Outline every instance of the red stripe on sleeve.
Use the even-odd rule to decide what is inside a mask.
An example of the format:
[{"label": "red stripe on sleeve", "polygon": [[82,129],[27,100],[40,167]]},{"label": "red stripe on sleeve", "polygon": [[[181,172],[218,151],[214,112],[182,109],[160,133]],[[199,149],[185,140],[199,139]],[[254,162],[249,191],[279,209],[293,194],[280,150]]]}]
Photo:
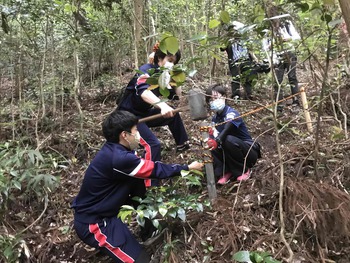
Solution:
[{"label": "red stripe on sleeve", "polygon": [[149,144],[141,137],[140,140],[140,144],[144,147],[146,152],[145,155],[144,159],[147,160],[152,160],[151,156],[152,158],[151,148]]},{"label": "red stripe on sleeve", "polygon": [[144,74],[142,75],[137,79],[137,83],[135,84],[139,85],[145,83],[146,83],[147,78],[149,78],[149,75],[148,74]]},{"label": "red stripe on sleeve", "polygon": [[144,178],[149,178],[152,173],[155,165],[153,161],[148,160],[144,160],[144,162],[142,166],[140,168],[134,175],[135,177]]}]

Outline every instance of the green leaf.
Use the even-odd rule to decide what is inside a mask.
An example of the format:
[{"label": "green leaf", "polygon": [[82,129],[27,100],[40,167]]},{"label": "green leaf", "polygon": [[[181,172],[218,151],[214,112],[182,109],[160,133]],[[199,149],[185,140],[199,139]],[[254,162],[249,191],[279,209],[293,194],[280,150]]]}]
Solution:
[{"label": "green leaf", "polygon": [[265,263],[281,263],[281,261],[279,261],[271,257],[266,257],[264,260]]},{"label": "green leaf", "polygon": [[170,94],[170,93],[169,89],[165,88],[163,89],[159,89],[160,94],[164,97],[167,98]]},{"label": "green leaf", "polygon": [[252,263],[251,259],[250,261],[250,256],[249,251],[240,251],[238,252],[233,255],[233,259],[239,262],[245,262]]},{"label": "green leaf", "polygon": [[11,258],[14,252],[14,250],[12,246],[8,247],[7,246],[4,252],[3,252],[5,257],[8,259]]},{"label": "green leaf", "polygon": [[184,82],[185,82],[186,78],[186,74],[183,72],[181,72],[177,74],[172,76],[172,78],[175,82],[180,84]]},{"label": "green leaf", "polygon": [[44,162],[44,158],[43,157],[39,151],[35,150],[34,153],[38,159],[42,162]]},{"label": "green leaf", "polygon": [[167,54],[168,50],[167,52],[167,47],[165,41],[160,41],[159,45],[159,49],[165,54]]},{"label": "green leaf", "polygon": [[10,173],[13,177],[17,177],[18,175],[18,171],[16,170],[11,170]]},{"label": "green leaf", "polygon": [[150,85],[157,85],[158,83],[158,78],[152,76],[152,77],[147,78],[146,83]]},{"label": "green leaf", "polygon": [[141,217],[139,214],[136,216],[136,222],[137,220],[138,224],[144,227],[145,225],[145,218],[143,217],[143,213]]},{"label": "green leaf", "polygon": [[332,21],[332,16],[328,14],[327,13],[324,17],[325,21],[328,23]]},{"label": "green leaf", "polygon": [[172,217],[172,218],[176,218],[177,213],[176,210],[177,209],[172,208],[168,210],[168,215]]},{"label": "green leaf", "polygon": [[168,210],[165,206],[160,206],[159,208],[159,212],[163,217],[167,214]]},{"label": "green leaf", "polygon": [[230,16],[228,12],[224,10],[222,12],[221,10],[220,17],[221,21],[226,24],[230,22]]},{"label": "green leaf", "polygon": [[168,70],[164,70],[166,71],[163,71],[161,75],[159,76],[158,80],[158,84],[161,89],[165,89],[169,85],[171,78],[170,74]]},{"label": "green leaf", "polygon": [[197,209],[195,209],[199,212],[203,212],[203,205],[200,203],[197,204]]},{"label": "green leaf", "polygon": [[131,199],[139,203],[141,203],[143,199],[141,197],[135,196]]},{"label": "green leaf", "polygon": [[178,213],[178,217],[183,221],[187,220],[186,219],[186,214],[184,209],[183,208],[179,208],[177,212]]},{"label": "green leaf", "polygon": [[68,226],[63,226],[58,229],[60,230],[62,234],[67,234],[69,232],[70,228],[70,226],[66,225]]},{"label": "green leaf", "polygon": [[193,76],[194,78],[194,76],[198,71],[195,69],[191,70],[190,70],[188,74],[188,76],[192,78]]},{"label": "green leaf", "polygon": [[14,179],[13,184],[17,189],[21,190],[21,183],[15,180]]},{"label": "green leaf", "polygon": [[31,164],[35,164],[34,152],[32,151],[28,151],[28,154]]},{"label": "green leaf", "polygon": [[203,33],[203,34],[196,35],[189,39],[191,41],[198,41],[202,40],[207,39],[207,34]]},{"label": "green leaf", "polygon": [[135,211],[135,208],[133,206],[127,205],[123,205],[120,207],[124,210],[130,210]]},{"label": "green leaf", "polygon": [[163,53],[167,54],[168,52],[172,54],[176,54],[176,53],[179,49],[179,43],[176,37],[171,36],[163,39],[160,43],[159,47]]},{"label": "green leaf", "polygon": [[260,255],[264,258],[269,257],[272,255],[268,252],[260,252]]},{"label": "green leaf", "polygon": [[180,174],[181,174],[182,177],[188,176],[191,172],[187,170],[181,170]]},{"label": "green leaf", "polygon": [[215,19],[214,19],[210,21],[209,22],[209,28],[212,29],[217,27],[221,24],[220,21],[219,21]]},{"label": "green leaf", "polygon": [[196,170],[191,170],[191,173],[194,174],[198,175],[203,177],[204,176],[203,172]]},{"label": "green leaf", "polygon": [[297,3],[295,5],[300,8],[303,13],[309,10],[309,5],[306,3],[299,3],[301,4]]},{"label": "green leaf", "polygon": [[254,252],[254,259],[256,263],[260,263],[264,261],[264,259],[261,255],[256,252]]},{"label": "green leaf", "polygon": [[133,213],[133,210],[120,210],[118,214],[118,216],[121,220],[121,221],[125,222],[126,220],[128,221],[130,220]]},{"label": "green leaf", "polygon": [[159,221],[160,220],[155,219],[151,221],[153,222],[152,223],[154,227],[159,228],[159,224],[160,226]]}]

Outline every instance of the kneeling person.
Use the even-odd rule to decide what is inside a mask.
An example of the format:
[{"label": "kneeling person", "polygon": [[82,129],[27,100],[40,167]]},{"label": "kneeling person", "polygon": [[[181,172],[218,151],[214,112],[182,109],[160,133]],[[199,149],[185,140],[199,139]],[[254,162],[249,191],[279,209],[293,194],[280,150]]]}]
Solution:
[{"label": "kneeling person", "polygon": [[128,262],[145,263],[149,262],[150,258],[128,228],[117,216],[122,205],[136,205],[131,199],[136,196],[143,198],[146,191],[144,180],[149,178],[162,179],[180,175],[181,170],[199,170],[203,167],[202,163],[194,162],[189,165],[167,164],[144,159],[137,156],[134,151],[140,143],[142,146],[145,142],[141,139],[137,130],[138,118],[131,112],[115,110],[106,119],[103,123],[102,129],[106,141],[94,158],[87,169],[79,192],[72,204],[74,211],[74,227],[79,238],[87,244],[100,250],[111,257],[116,262]]},{"label": "kneeling person", "polygon": [[225,184],[231,179],[239,180],[239,181],[248,179],[250,175],[250,168],[252,168],[260,156],[260,145],[253,140],[243,120],[240,115],[236,110],[225,104],[226,94],[225,88],[220,85],[215,85],[208,88],[206,92],[207,103],[209,103],[211,109],[215,114],[212,119],[212,123],[215,128],[210,133],[210,137],[207,142],[208,146],[211,150],[214,161],[214,173],[216,177],[219,177],[218,184]]}]

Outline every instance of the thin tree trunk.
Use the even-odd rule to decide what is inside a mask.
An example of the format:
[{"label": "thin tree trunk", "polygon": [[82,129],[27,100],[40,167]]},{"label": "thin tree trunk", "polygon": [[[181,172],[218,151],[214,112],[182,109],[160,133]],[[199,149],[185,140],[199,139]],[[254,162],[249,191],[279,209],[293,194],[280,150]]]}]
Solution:
[{"label": "thin tree trunk", "polygon": [[74,88],[73,86],[74,92],[74,97],[75,103],[79,112],[79,115],[82,116],[83,114],[79,100],[80,90],[80,74],[79,63],[79,59],[78,50],[75,50],[74,53],[74,57],[75,73]]},{"label": "thin tree trunk", "polygon": [[135,63],[135,67],[138,68],[139,64],[139,54],[141,43],[141,33],[143,17],[143,1],[141,0],[134,0],[134,16],[135,14],[134,21],[134,38],[135,40],[134,45]]},{"label": "thin tree trunk", "polygon": [[[42,55],[41,67],[40,78],[40,85],[39,83],[40,89],[40,98],[42,114],[41,113],[41,118],[43,118],[47,115],[46,114],[45,97],[43,84],[44,82],[45,66],[46,66],[45,62],[48,43],[48,36],[47,38],[48,30],[48,25],[49,21],[48,16],[46,20],[45,31],[45,42],[44,49]],[[38,116],[39,118],[39,113]]]},{"label": "thin tree trunk", "polygon": [[345,21],[347,27],[348,37],[350,37],[350,1],[348,0],[339,0],[340,6],[342,11],[343,17]]},{"label": "thin tree trunk", "polygon": [[328,75],[330,59],[331,42],[332,38],[332,32],[330,31],[328,36],[327,47],[326,60],[326,64],[324,72],[324,77],[322,82],[322,86],[319,100],[320,102],[318,106],[317,115],[316,129],[315,140],[314,164],[315,175],[318,183],[320,180],[318,171],[319,153],[319,142],[320,138],[321,122],[321,117],[323,113],[323,101],[325,94],[327,86]]},{"label": "thin tree trunk", "polygon": [[17,60],[15,67],[15,91],[14,98],[21,102],[22,98],[22,77],[23,73],[22,60],[22,44],[20,44],[19,48],[19,52]]},{"label": "thin tree trunk", "polygon": [[[83,120],[83,114],[80,103],[79,99],[80,93],[80,70],[79,66],[80,62],[79,57],[79,51],[78,47],[79,43],[78,41],[75,45],[74,50],[73,57],[74,55],[74,77],[75,77],[73,89],[74,93],[74,100],[78,110],[80,118],[81,124],[82,126]],[[74,25],[75,31],[77,34],[78,30],[78,23],[77,19],[74,19]],[[79,1],[75,4],[79,12],[80,3]]]},{"label": "thin tree trunk", "polygon": [[[186,19],[189,24],[190,24],[192,23],[188,22],[192,20],[189,13],[189,8],[187,4],[186,6]],[[192,58],[196,57],[195,56],[194,51],[194,46],[192,40],[190,43],[190,53]],[[195,63],[192,63],[192,69],[195,70],[195,65],[196,67]],[[196,36],[196,26],[194,26],[194,31]],[[191,27],[190,28],[191,30]]]},{"label": "thin tree trunk", "polygon": [[51,74],[53,89],[52,94],[52,114],[55,118],[56,117],[57,107],[57,90],[56,85],[55,66],[55,45],[54,30],[53,26],[55,25],[51,24]]}]

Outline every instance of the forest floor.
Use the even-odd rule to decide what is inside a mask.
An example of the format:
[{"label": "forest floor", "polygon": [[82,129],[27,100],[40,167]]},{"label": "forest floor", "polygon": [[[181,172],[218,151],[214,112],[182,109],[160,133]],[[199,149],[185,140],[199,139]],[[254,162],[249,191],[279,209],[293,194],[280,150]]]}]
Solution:
[{"label": "forest floor", "polygon": [[[333,127],[339,127],[336,114],[328,96],[325,101],[325,112],[321,120],[318,141],[319,161],[316,174],[314,169],[315,129],[313,134],[308,133],[302,108],[296,111],[287,102],[284,111],[276,118],[279,131],[280,154],[277,150],[274,116],[271,111],[264,109],[244,118],[252,136],[258,140],[262,146],[262,157],[252,170],[252,175],[250,179],[241,183],[231,182],[223,186],[217,186],[217,198],[210,207],[201,212],[190,212],[185,222],[175,222],[164,235],[160,241],[146,248],[153,256],[153,262],[232,262],[232,255],[236,252],[242,250],[270,252],[276,259],[285,262],[290,255],[280,236],[281,224],[280,220],[279,199],[281,161],[283,165],[284,182],[282,206],[284,211],[285,239],[294,253],[294,262],[329,262],[350,263],[350,198],[348,192],[350,188],[350,168],[349,141],[342,132]],[[66,172],[62,174],[60,187],[52,193],[45,214],[37,225],[30,230],[25,238],[32,254],[38,260],[30,262],[58,262],[62,263],[85,262],[111,262],[106,258],[81,242],[72,228],[73,213],[69,205],[78,192],[86,167],[103,142],[101,131],[101,122],[115,107],[114,97],[90,95],[81,99],[82,109],[88,124],[83,127],[86,136],[84,143],[79,143],[77,137],[78,130],[74,105],[70,105],[72,112],[66,111],[64,129],[51,138],[50,147],[70,159],[71,164]],[[174,143],[168,130],[164,128],[153,129],[163,144],[162,161],[174,163],[186,163],[190,160],[201,159],[203,150],[198,122],[192,121],[189,112],[182,112],[182,116],[191,141],[192,148],[181,154],[176,153]],[[255,101],[227,102],[242,114],[270,103],[268,88],[255,90]],[[320,93],[320,88],[313,87],[307,90],[312,120],[316,122],[317,115],[316,98]],[[345,83],[339,90],[342,102],[349,103],[349,82]],[[204,199],[208,198],[206,180],[204,176],[203,187],[194,189]],[[184,93],[194,87],[184,85]],[[299,82],[308,83],[302,75]],[[201,82],[202,87],[209,86]],[[39,215],[32,215],[34,220]]]}]

